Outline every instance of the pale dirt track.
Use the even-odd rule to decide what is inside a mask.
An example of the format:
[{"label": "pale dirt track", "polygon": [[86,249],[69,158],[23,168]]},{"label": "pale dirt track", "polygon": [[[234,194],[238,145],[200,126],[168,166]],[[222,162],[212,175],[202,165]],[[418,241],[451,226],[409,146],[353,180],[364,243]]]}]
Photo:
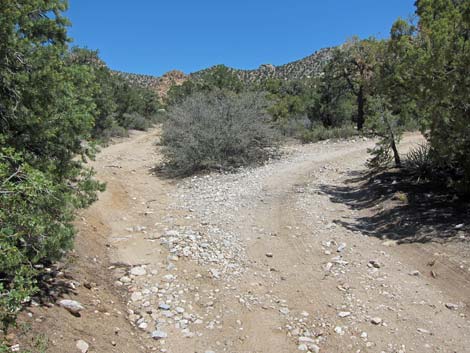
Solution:
[{"label": "pale dirt track", "polygon": [[[130,138],[104,149],[93,164],[99,179],[107,182],[107,189],[93,206],[83,213],[77,249],[82,261],[91,245],[101,258],[96,264],[97,289],[92,296],[79,291],[79,296],[91,313],[97,299],[108,305],[102,316],[86,313],[79,319],[62,316],[68,333],[57,336],[49,352],[75,352],[75,338],[90,341],[90,352],[122,352],[126,353],[159,351],[173,353],[205,352],[260,353],[315,351],[332,352],[470,352],[470,327],[468,306],[470,295],[470,265],[467,254],[460,254],[456,245],[429,243],[399,244],[365,234],[351,226],[360,218],[375,212],[378,205],[356,210],[333,193],[362,170],[372,141],[343,142],[289,147],[291,154],[264,167],[234,175],[226,175],[175,181],[156,177],[151,170],[160,158],[156,144],[158,130],[136,134]],[[191,243],[184,256],[181,237],[186,233],[200,235],[208,244],[201,248]],[[156,323],[169,337],[158,341],[150,338]],[[128,276],[129,268],[145,265],[146,275]],[[93,266],[87,256],[87,269],[82,276],[93,280]],[[410,134],[402,145],[405,149],[420,139]],[[173,314],[167,316],[158,305],[167,302]],[[207,248],[220,259],[207,261]],[[113,305],[120,308],[119,314],[109,314]],[[114,326],[121,327],[121,333],[113,336]],[[165,242],[174,235],[176,244]],[[352,189],[358,185],[350,181],[346,184]],[[380,318],[381,323],[371,323],[372,318]],[[143,322],[148,327],[134,328]],[[130,282],[119,281],[124,275]],[[221,233],[221,241],[213,235]],[[376,261],[378,269],[370,263]]]}]

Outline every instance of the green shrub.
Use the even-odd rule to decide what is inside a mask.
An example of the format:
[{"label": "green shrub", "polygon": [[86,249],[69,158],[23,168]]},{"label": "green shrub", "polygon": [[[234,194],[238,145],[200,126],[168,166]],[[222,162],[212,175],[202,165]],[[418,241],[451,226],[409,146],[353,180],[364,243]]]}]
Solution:
[{"label": "green shrub", "polygon": [[124,113],[122,118],[121,123],[123,127],[129,129],[145,131],[152,126],[153,122],[151,118],[149,117],[145,117],[140,114],[136,112],[132,112],[134,113]]},{"label": "green shrub", "polygon": [[163,134],[162,138],[163,152],[168,170],[175,175],[188,175],[195,172],[207,169],[224,169],[246,165],[263,161],[269,158],[276,149],[276,134],[269,124],[269,116],[265,113],[266,103],[263,95],[251,93],[243,93],[239,95],[216,91],[208,94],[197,93],[183,100],[181,104],[170,108],[166,121],[163,126]]},{"label": "green shrub", "polygon": [[358,133],[355,127],[351,125],[346,125],[341,127],[333,128],[327,128],[321,125],[319,125],[309,130],[305,129],[302,133],[300,137],[303,143],[309,143],[316,142],[324,140],[333,139],[342,139],[349,138],[358,134]]},{"label": "green shrub", "polygon": [[92,96],[95,89],[93,71],[87,66],[65,62],[67,50],[66,19],[60,14],[67,9],[66,1],[56,0],[43,1],[33,0],[23,0],[20,7],[16,1],[4,1],[0,2],[0,125],[0,320],[6,328],[13,323],[22,303],[36,292],[36,282],[42,266],[58,259],[71,247],[74,234],[72,223],[75,210],[88,205],[95,200],[97,191],[102,189],[101,185],[93,179],[93,173],[84,166],[84,162],[93,155],[93,150],[86,142],[90,137],[96,112]]},{"label": "green shrub", "polygon": [[421,178],[427,178],[431,177],[434,168],[433,161],[429,144],[423,144],[410,150],[405,157],[405,164],[407,169],[414,174]]}]

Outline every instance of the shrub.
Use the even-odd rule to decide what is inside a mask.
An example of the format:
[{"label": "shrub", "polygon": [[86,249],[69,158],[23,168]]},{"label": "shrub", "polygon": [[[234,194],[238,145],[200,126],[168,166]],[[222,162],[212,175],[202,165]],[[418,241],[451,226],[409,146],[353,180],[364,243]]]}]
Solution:
[{"label": "shrub", "polygon": [[274,126],[283,136],[288,137],[292,137],[297,138],[303,134],[305,130],[309,128],[310,122],[305,115],[301,115],[297,116],[294,116],[288,119],[284,119],[280,121],[276,121]]},{"label": "shrub", "polygon": [[67,37],[66,32],[66,20],[61,14],[67,7],[64,0],[25,0],[20,3],[15,1],[0,1],[1,28],[0,33],[0,138],[0,320],[5,327],[13,323],[22,303],[36,291],[36,283],[42,266],[61,257],[71,247],[74,234],[72,222],[75,209],[89,205],[96,197],[96,192],[103,187],[93,179],[93,173],[84,166],[84,162],[93,155],[93,149],[83,141],[89,140],[96,113],[93,95],[95,89],[93,72],[89,67],[65,62]]},{"label": "shrub", "polygon": [[333,139],[342,139],[351,137],[357,135],[358,133],[355,127],[351,125],[346,125],[341,127],[333,128],[327,128],[321,125],[319,125],[309,130],[305,129],[301,135],[301,141],[304,143],[309,143],[316,142],[324,140]]},{"label": "shrub", "polygon": [[138,113],[134,112],[135,113],[124,113],[122,118],[121,120],[121,124],[124,128],[138,130],[145,131],[152,126],[152,120],[151,118],[147,118]]},{"label": "shrub", "polygon": [[429,144],[423,144],[414,148],[409,151],[405,158],[405,163],[408,170],[419,177],[429,178],[431,175],[434,168],[433,161]]},{"label": "shrub", "polygon": [[269,116],[265,113],[266,104],[263,95],[252,93],[244,93],[237,95],[220,91],[216,91],[208,94],[197,93],[183,100],[181,104],[170,108],[166,121],[163,126],[162,145],[167,168],[172,174],[181,176],[207,169],[226,169],[264,161],[276,150],[277,140],[275,132],[269,124]]}]

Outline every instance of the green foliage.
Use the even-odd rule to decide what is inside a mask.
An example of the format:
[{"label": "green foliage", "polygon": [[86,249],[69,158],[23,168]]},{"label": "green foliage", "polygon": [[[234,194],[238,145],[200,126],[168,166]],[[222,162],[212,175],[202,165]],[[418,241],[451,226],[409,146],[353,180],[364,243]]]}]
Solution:
[{"label": "green foliage", "polygon": [[376,71],[381,63],[381,58],[379,54],[381,43],[375,39],[371,38],[364,40],[360,40],[356,37],[353,38],[334,50],[332,59],[325,69],[325,75],[323,81],[328,97],[327,102],[339,97],[355,97],[356,113],[353,118],[357,125],[357,130],[362,130],[366,119],[367,101],[373,90],[373,84]]},{"label": "green foliage", "polygon": [[351,120],[354,114],[354,104],[352,94],[342,87],[338,80],[328,75],[332,72],[326,71],[317,89],[316,94],[312,94],[311,98],[308,102],[306,108],[307,115],[312,127],[313,127],[319,124],[326,128],[338,128],[344,125],[349,126]]},{"label": "green foliage", "polygon": [[112,73],[99,57],[97,51],[92,51],[87,49],[74,47],[71,51],[68,58],[68,62],[76,65],[80,65],[92,71],[93,77],[93,100],[96,106],[96,114],[92,133],[92,137],[98,140],[105,141],[114,136],[126,136],[129,129],[146,130],[156,121],[157,112],[160,107],[156,95],[149,90],[130,85],[125,79],[118,75]]},{"label": "green foliage", "polygon": [[169,105],[173,105],[181,103],[186,97],[198,92],[204,92],[208,93],[213,91],[224,90],[236,93],[242,92],[245,88],[243,84],[234,71],[223,65],[218,65],[210,69],[203,71],[196,77],[192,77],[181,85],[175,85],[169,90],[166,102]]},{"label": "green foliage", "polygon": [[213,169],[227,169],[264,161],[272,154],[276,146],[275,132],[269,127],[269,118],[265,112],[266,102],[260,94],[250,93],[242,93],[238,95],[231,92],[219,91],[214,91],[210,93],[196,93],[188,97],[180,104],[172,107],[168,113],[168,118],[164,125],[162,139],[163,151],[169,171],[174,175],[185,176],[202,170]]},{"label": "green foliage", "polygon": [[391,156],[390,151],[392,152],[396,167],[401,167],[401,161],[397,146],[401,138],[404,129],[400,122],[400,118],[391,111],[389,102],[383,97],[378,96],[372,98],[369,107],[370,111],[366,127],[381,138],[376,148],[371,151],[373,157],[371,161],[369,161],[369,166],[374,167],[387,166]]},{"label": "green foliage", "polygon": [[93,172],[85,168],[83,163],[93,156],[93,147],[84,142],[90,138],[96,112],[93,96],[96,88],[92,69],[83,65],[66,62],[67,51],[66,20],[61,14],[66,8],[66,2],[59,0],[42,1],[36,0],[24,0],[20,6],[14,1],[1,1],[0,6],[0,128],[0,321],[6,326],[13,323],[21,303],[29,298],[36,290],[36,279],[39,274],[39,265],[58,259],[71,247],[74,233],[71,222],[76,208],[85,207],[95,200],[97,191],[102,189],[102,185],[93,180]]},{"label": "green foliage", "polygon": [[324,140],[335,139],[342,139],[349,138],[358,134],[358,133],[354,126],[350,125],[346,125],[339,127],[327,127],[320,125],[318,125],[311,129],[305,129],[303,130],[300,138],[303,143],[307,143],[316,142]]},{"label": "green foliage", "polygon": [[422,144],[417,147],[411,149],[406,156],[405,160],[407,169],[419,178],[429,179],[433,178],[434,169],[430,146],[427,144]]},{"label": "green foliage", "polygon": [[413,68],[414,81],[416,88],[413,92],[416,99],[418,111],[422,119],[422,126],[430,144],[435,165],[442,170],[448,170],[451,181],[451,185],[462,191],[470,192],[470,121],[470,1],[442,0],[421,0],[416,2],[420,33],[417,59]]}]

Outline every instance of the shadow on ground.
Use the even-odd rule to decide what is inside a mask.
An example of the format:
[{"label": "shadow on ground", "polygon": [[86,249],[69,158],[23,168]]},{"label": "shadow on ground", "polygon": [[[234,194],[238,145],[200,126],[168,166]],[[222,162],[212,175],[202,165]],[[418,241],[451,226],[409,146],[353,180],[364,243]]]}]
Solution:
[{"label": "shadow on ground", "polygon": [[335,223],[353,231],[359,231],[367,235],[385,239],[395,240],[401,243],[461,241],[470,240],[470,203],[445,190],[439,189],[436,185],[416,183],[408,176],[398,171],[392,171],[373,176],[369,174],[357,172],[351,173],[343,186],[323,185],[319,188],[324,194],[328,195],[333,202],[345,204],[353,210],[360,211],[359,217],[347,221],[339,220]]}]

